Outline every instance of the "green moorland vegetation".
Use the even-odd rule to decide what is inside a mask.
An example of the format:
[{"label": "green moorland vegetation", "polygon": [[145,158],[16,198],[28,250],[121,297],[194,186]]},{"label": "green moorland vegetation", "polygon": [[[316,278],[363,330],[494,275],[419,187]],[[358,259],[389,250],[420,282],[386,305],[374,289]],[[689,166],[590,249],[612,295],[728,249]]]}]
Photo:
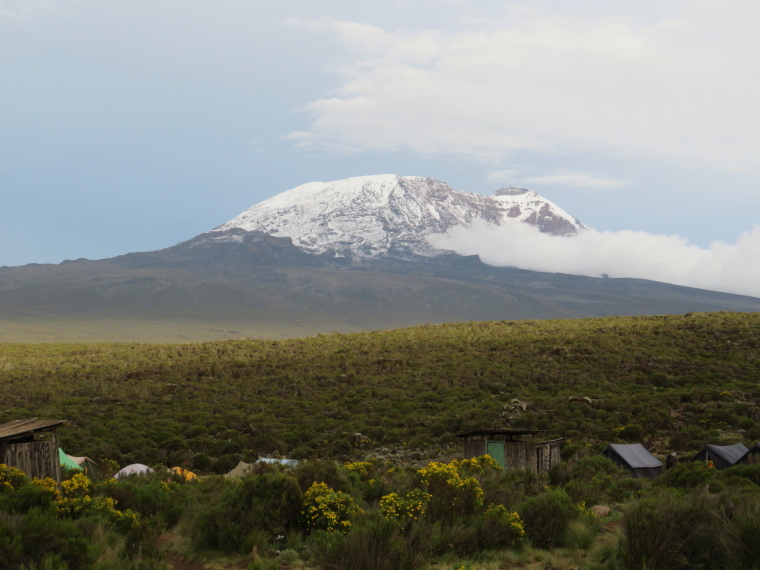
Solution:
[{"label": "green moorland vegetation", "polygon": [[[181,556],[223,567],[276,568],[479,568],[756,568],[755,542],[760,533],[760,465],[743,465],[719,472],[699,463],[682,463],[653,482],[633,479],[597,452],[609,442],[643,442],[656,453],[676,451],[685,458],[706,443],[749,445],[760,439],[760,314],[716,313],[578,320],[468,323],[281,341],[239,340],[180,345],[112,344],[0,344],[0,422],[33,417],[71,420],[59,432],[64,450],[112,466],[140,462],[159,468],[158,474],[117,483],[108,479],[92,483],[77,475],[59,489],[0,467],[0,556],[10,568],[171,568]],[[488,460],[455,461],[459,432],[495,426],[545,429],[547,438],[565,438],[562,464],[547,475],[495,470]],[[215,476],[259,455],[279,455],[303,460],[293,469],[265,465],[238,482]],[[167,481],[159,466],[184,465],[205,476],[200,482]],[[612,506],[611,511],[589,509],[594,505]]]}]

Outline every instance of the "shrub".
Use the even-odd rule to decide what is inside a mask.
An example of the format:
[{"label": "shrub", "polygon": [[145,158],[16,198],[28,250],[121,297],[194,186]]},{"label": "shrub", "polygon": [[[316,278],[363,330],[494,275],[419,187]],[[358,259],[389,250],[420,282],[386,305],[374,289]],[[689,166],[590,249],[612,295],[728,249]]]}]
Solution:
[{"label": "shrub", "polygon": [[357,506],[351,496],[346,493],[334,490],[324,483],[313,483],[304,495],[302,512],[304,523],[308,531],[322,530],[328,532],[347,532],[351,527],[351,520],[364,512]]},{"label": "shrub", "polygon": [[329,487],[337,491],[346,492],[350,491],[351,485],[347,470],[339,466],[335,461],[321,460],[301,462],[296,469],[296,477],[301,490],[305,492],[308,489],[315,483],[324,483]]},{"label": "shrub", "polygon": [[525,534],[524,524],[522,520],[517,512],[510,511],[502,505],[495,505],[491,504],[482,516],[478,535],[481,548],[507,548],[515,546],[521,542]]},{"label": "shrub", "polygon": [[419,489],[414,489],[402,497],[395,493],[388,494],[382,497],[379,502],[380,510],[384,518],[396,521],[399,525],[403,525],[408,522],[422,518],[425,514],[431,495]]},{"label": "shrub", "polygon": [[54,511],[48,510],[31,509],[27,513],[13,515],[0,512],[0,558],[4,568],[36,567],[39,562],[39,567],[62,568],[87,568],[93,560],[93,554],[88,541],[81,530],[74,521],[56,519]]},{"label": "shrub", "polygon": [[594,541],[597,533],[598,527],[593,520],[586,517],[579,517],[569,522],[564,534],[563,543],[566,547],[584,550],[588,549]]},{"label": "shrub", "polygon": [[244,553],[249,552],[254,545],[256,531],[264,531],[270,535],[283,534],[297,525],[303,499],[298,483],[291,477],[276,472],[245,477],[240,482],[227,482],[218,497],[213,492],[211,499],[212,504],[198,513],[192,524],[191,537],[195,548]]},{"label": "shrub", "polygon": [[24,472],[14,467],[10,467],[5,464],[0,464],[0,493],[17,490],[27,482],[28,480]]},{"label": "shrub", "polygon": [[720,497],[722,506],[726,515],[724,519],[725,527],[725,536],[724,541],[728,546],[728,558],[736,568],[747,569],[755,569],[760,568],[760,562],[757,558],[757,540],[760,535],[760,495],[756,489],[745,488],[726,492]]},{"label": "shrub", "polygon": [[527,499],[518,510],[524,522],[527,539],[531,540],[534,545],[542,547],[551,547],[559,545],[570,521],[578,516],[578,510],[566,492],[562,489],[551,489],[546,493]]},{"label": "shrub", "polygon": [[692,489],[707,485],[719,476],[717,471],[704,463],[699,461],[691,461],[678,464],[666,471],[654,481],[654,486],[664,486],[681,489]]},{"label": "shrub", "polygon": [[346,534],[318,532],[314,534],[308,548],[313,559],[323,568],[334,568],[364,570],[414,570],[424,567],[428,558],[428,544],[424,527],[420,525],[413,525],[404,532],[392,521],[372,516]]},{"label": "shrub", "polygon": [[625,511],[622,522],[624,537],[621,546],[627,566],[632,569],[649,568],[687,569],[696,568],[726,568],[726,551],[723,545],[718,502],[715,497],[705,492],[693,493],[680,497],[668,490],[662,490],[654,495],[635,502]]},{"label": "shrub", "polygon": [[480,484],[474,477],[463,478],[460,472],[460,463],[455,460],[448,464],[433,462],[418,471],[419,481],[432,497],[429,512],[434,518],[449,519],[454,515],[460,517],[472,515],[482,506],[484,493]]}]

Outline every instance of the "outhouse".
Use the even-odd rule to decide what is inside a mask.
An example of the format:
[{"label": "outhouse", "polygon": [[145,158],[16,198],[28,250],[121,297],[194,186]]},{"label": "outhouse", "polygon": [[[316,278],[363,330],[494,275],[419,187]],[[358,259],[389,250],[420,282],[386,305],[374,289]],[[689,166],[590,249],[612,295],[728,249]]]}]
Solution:
[{"label": "outhouse", "polygon": [[[457,435],[464,439],[464,457],[470,458],[489,454],[504,470],[526,469],[535,472],[547,472],[560,461],[560,443],[564,439],[557,439],[546,441],[535,441],[535,435],[544,434],[548,430],[524,429],[482,429]],[[527,435],[531,439],[524,439]]]}]

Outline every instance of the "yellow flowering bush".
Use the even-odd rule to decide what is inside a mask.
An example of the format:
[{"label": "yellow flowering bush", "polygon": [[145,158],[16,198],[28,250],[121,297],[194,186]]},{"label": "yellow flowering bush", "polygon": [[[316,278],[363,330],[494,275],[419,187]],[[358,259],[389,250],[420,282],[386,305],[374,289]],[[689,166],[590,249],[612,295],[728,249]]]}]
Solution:
[{"label": "yellow flowering bush", "polygon": [[473,513],[482,506],[484,493],[479,482],[473,477],[463,478],[460,472],[461,463],[455,460],[447,464],[432,462],[417,472],[421,483],[432,496],[440,499],[450,506],[460,515],[468,515]]},{"label": "yellow flowering bush", "polygon": [[333,490],[327,484],[314,482],[304,495],[302,514],[307,528],[310,532],[316,530],[323,530],[329,532],[347,532],[351,527],[351,519],[362,514],[363,510],[357,506],[353,498],[346,493]]},{"label": "yellow flowering bush", "polygon": [[49,477],[43,479],[33,478],[29,483],[29,484],[45,490],[49,495],[52,501],[57,503],[61,498],[61,493],[55,480]]},{"label": "yellow flowering bush", "polygon": [[490,455],[486,454],[481,456],[460,460],[459,461],[455,460],[451,462],[457,469],[461,473],[476,474],[491,470],[501,471],[501,467]]},{"label": "yellow flowering bush", "polygon": [[420,518],[425,514],[431,495],[420,489],[414,489],[402,497],[396,493],[391,493],[382,497],[379,503],[381,512],[384,518],[395,520],[401,525],[411,520],[415,520]]},{"label": "yellow flowering bush", "polygon": [[15,467],[11,467],[5,464],[0,464],[0,492],[5,490],[16,491],[23,486],[27,482],[27,478],[24,472]]},{"label": "yellow flowering bush", "polygon": [[498,539],[499,544],[506,546],[513,546],[518,543],[524,538],[525,532],[523,521],[517,512],[510,511],[502,505],[496,505],[492,504],[486,510],[484,514],[484,524]]},{"label": "yellow flowering bush", "polygon": [[374,466],[373,463],[364,461],[358,461],[356,462],[350,462],[344,464],[345,468],[350,471],[358,474],[362,480],[367,479],[374,470]]},{"label": "yellow flowering bush", "polygon": [[92,489],[92,483],[88,477],[81,473],[74,474],[74,476],[67,480],[62,481],[61,485],[63,497],[67,499],[80,498],[90,494]]}]

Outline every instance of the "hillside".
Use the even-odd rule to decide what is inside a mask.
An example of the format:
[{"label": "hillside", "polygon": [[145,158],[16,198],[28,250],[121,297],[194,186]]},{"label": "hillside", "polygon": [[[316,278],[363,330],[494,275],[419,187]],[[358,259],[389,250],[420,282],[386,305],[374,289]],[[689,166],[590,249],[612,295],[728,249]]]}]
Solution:
[{"label": "hillside", "polygon": [[79,341],[180,342],[246,338],[295,338],[336,331],[344,333],[397,328],[424,323],[497,320],[571,318],[717,311],[724,310],[751,312],[760,310],[760,299],[633,279],[606,279],[491,267],[474,258],[454,255],[401,260],[333,258],[306,253],[293,245],[291,239],[234,229],[227,232],[212,232],[160,251],[130,254],[100,261],[77,260],[55,265],[31,265],[0,269],[0,341],[45,342]]},{"label": "hillside", "polygon": [[118,344],[0,344],[0,422],[29,417],[70,419],[71,425],[61,430],[63,447],[72,454],[130,462],[188,463],[199,471],[225,471],[242,458],[274,453],[296,457],[355,457],[370,453],[425,457],[457,449],[456,433],[496,425],[548,429],[548,436],[568,438],[568,442],[646,441],[657,450],[695,451],[705,442],[760,440],[760,314],[723,313],[670,316],[425,325],[385,332],[320,335],[312,338],[278,341],[244,340],[178,345]]}]

